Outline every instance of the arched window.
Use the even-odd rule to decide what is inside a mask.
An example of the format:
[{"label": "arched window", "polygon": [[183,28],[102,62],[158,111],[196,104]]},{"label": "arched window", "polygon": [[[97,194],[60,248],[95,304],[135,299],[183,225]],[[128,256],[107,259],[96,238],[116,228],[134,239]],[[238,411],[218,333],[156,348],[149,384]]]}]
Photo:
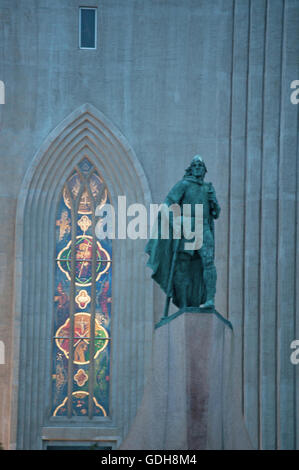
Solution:
[{"label": "arched window", "polygon": [[15,291],[14,320],[14,384],[12,403],[12,445],[20,449],[40,449],[62,444],[79,445],[81,441],[118,447],[130,428],[143,394],[146,373],[150,365],[153,325],[153,285],[150,274],[146,269],[145,239],[100,240],[95,237],[95,209],[105,201],[112,204],[118,217],[118,195],[126,195],[127,207],[137,202],[147,206],[151,201],[147,179],[133,150],[124,136],[101,112],[89,104],[84,104],[70,114],[48,136],[35,156],[23,182],[19,196],[16,223]]},{"label": "arched window", "polygon": [[112,272],[112,241],[108,239],[98,241],[95,235],[95,208],[109,202],[108,192],[105,183],[88,159],[84,158],[76,167],[64,186],[57,210],[56,225],[55,282],[54,311],[52,412],[54,416],[109,416],[109,390],[111,302]]}]

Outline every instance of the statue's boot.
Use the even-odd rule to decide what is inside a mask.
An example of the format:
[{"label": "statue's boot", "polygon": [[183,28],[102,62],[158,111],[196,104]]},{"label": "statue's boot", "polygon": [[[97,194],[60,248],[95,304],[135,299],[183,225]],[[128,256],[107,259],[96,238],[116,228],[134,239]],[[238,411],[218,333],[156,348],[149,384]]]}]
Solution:
[{"label": "statue's boot", "polygon": [[215,266],[211,266],[213,267],[205,268],[203,274],[207,294],[206,297],[206,301],[205,303],[200,305],[201,308],[215,308],[214,301],[216,290],[216,285],[217,275]]},{"label": "statue's boot", "polygon": [[188,306],[188,294],[190,283],[190,255],[183,253],[179,253],[179,257],[174,273],[174,285],[176,296],[177,301],[178,299],[178,304],[180,309]]},{"label": "statue's boot", "polygon": [[214,299],[209,299],[211,300],[208,300],[203,304],[200,305],[200,308],[213,308],[215,307],[214,303]]},{"label": "statue's boot", "polygon": [[187,274],[184,272],[177,271],[174,276],[174,285],[176,293],[176,297],[179,301],[179,308],[183,308],[187,307],[188,303],[187,288],[188,284],[186,284]]}]

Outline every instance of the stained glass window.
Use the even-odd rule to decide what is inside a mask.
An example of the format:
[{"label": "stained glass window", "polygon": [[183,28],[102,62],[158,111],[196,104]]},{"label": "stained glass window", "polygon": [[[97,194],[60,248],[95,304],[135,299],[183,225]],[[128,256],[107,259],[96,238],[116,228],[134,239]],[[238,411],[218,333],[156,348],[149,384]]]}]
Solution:
[{"label": "stained glass window", "polygon": [[95,235],[95,211],[97,207],[109,202],[108,190],[102,178],[88,159],[84,158],[76,167],[66,182],[57,208],[56,227],[55,278],[52,389],[52,416],[86,416],[90,418],[109,415],[110,345],[111,341],[110,330],[111,319],[112,245],[110,239],[98,240]]}]

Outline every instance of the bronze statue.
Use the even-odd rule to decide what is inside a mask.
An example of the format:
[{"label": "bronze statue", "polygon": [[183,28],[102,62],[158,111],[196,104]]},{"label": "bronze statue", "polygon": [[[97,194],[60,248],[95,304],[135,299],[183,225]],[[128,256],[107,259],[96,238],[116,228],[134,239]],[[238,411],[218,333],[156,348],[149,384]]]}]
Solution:
[{"label": "bronze statue", "polygon": [[157,239],[150,238],[145,249],[149,256],[148,265],[153,271],[152,278],[157,282],[167,295],[164,317],[168,315],[169,302],[171,297],[174,304],[181,309],[192,307],[199,307],[209,310],[214,310],[214,301],[216,290],[216,282],[217,276],[214,261],[215,246],[214,233],[214,219],[218,219],[220,212],[220,207],[217,201],[215,191],[211,183],[203,182],[207,171],[206,166],[201,156],[197,155],[192,159],[190,166],[186,170],[184,177],[172,188],[166,198],[165,203],[168,207],[176,203],[182,208],[184,204],[189,204],[191,208],[191,221],[193,218],[193,227],[196,213],[194,209],[197,204],[202,204],[203,243],[199,249],[186,249],[184,235],[178,240],[171,236],[167,239],[162,239],[160,231]]}]

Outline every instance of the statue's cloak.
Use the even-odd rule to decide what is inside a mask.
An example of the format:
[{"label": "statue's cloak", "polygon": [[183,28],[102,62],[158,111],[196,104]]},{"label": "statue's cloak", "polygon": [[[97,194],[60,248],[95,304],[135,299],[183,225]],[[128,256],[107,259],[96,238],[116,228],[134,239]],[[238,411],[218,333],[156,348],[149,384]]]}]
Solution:
[{"label": "statue's cloak", "polygon": [[[197,307],[206,301],[206,290],[204,285],[201,259],[199,253],[192,250],[184,250],[184,243],[189,240],[182,238],[179,240],[173,238],[172,219],[170,216],[169,233],[169,238],[164,240],[161,236],[161,213],[159,212],[157,220],[158,228],[158,239],[150,238],[146,246],[145,250],[149,257],[147,264],[152,270],[152,277],[159,285],[166,295],[172,298],[173,303],[180,308],[180,300],[182,297],[179,291],[179,286],[175,287],[174,282],[169,283],[175,251],[178,250],[178,254],[182,252],[187,253],[191,256],[190,270],[188,272],[188,276],[186,280],[187,286],[187,296],[188,306],[192,306]],[[192,176],[186,176],[175,185],[169,193],[165,201],[168,206],[172,204],[183,204],[183,199],[185,190],[187,184],[199,184]],[[211,215],[208,222],[210,229],[214,237],[214,221]],[[179,255],[175,261],[174,271],[179,262]]]}]

